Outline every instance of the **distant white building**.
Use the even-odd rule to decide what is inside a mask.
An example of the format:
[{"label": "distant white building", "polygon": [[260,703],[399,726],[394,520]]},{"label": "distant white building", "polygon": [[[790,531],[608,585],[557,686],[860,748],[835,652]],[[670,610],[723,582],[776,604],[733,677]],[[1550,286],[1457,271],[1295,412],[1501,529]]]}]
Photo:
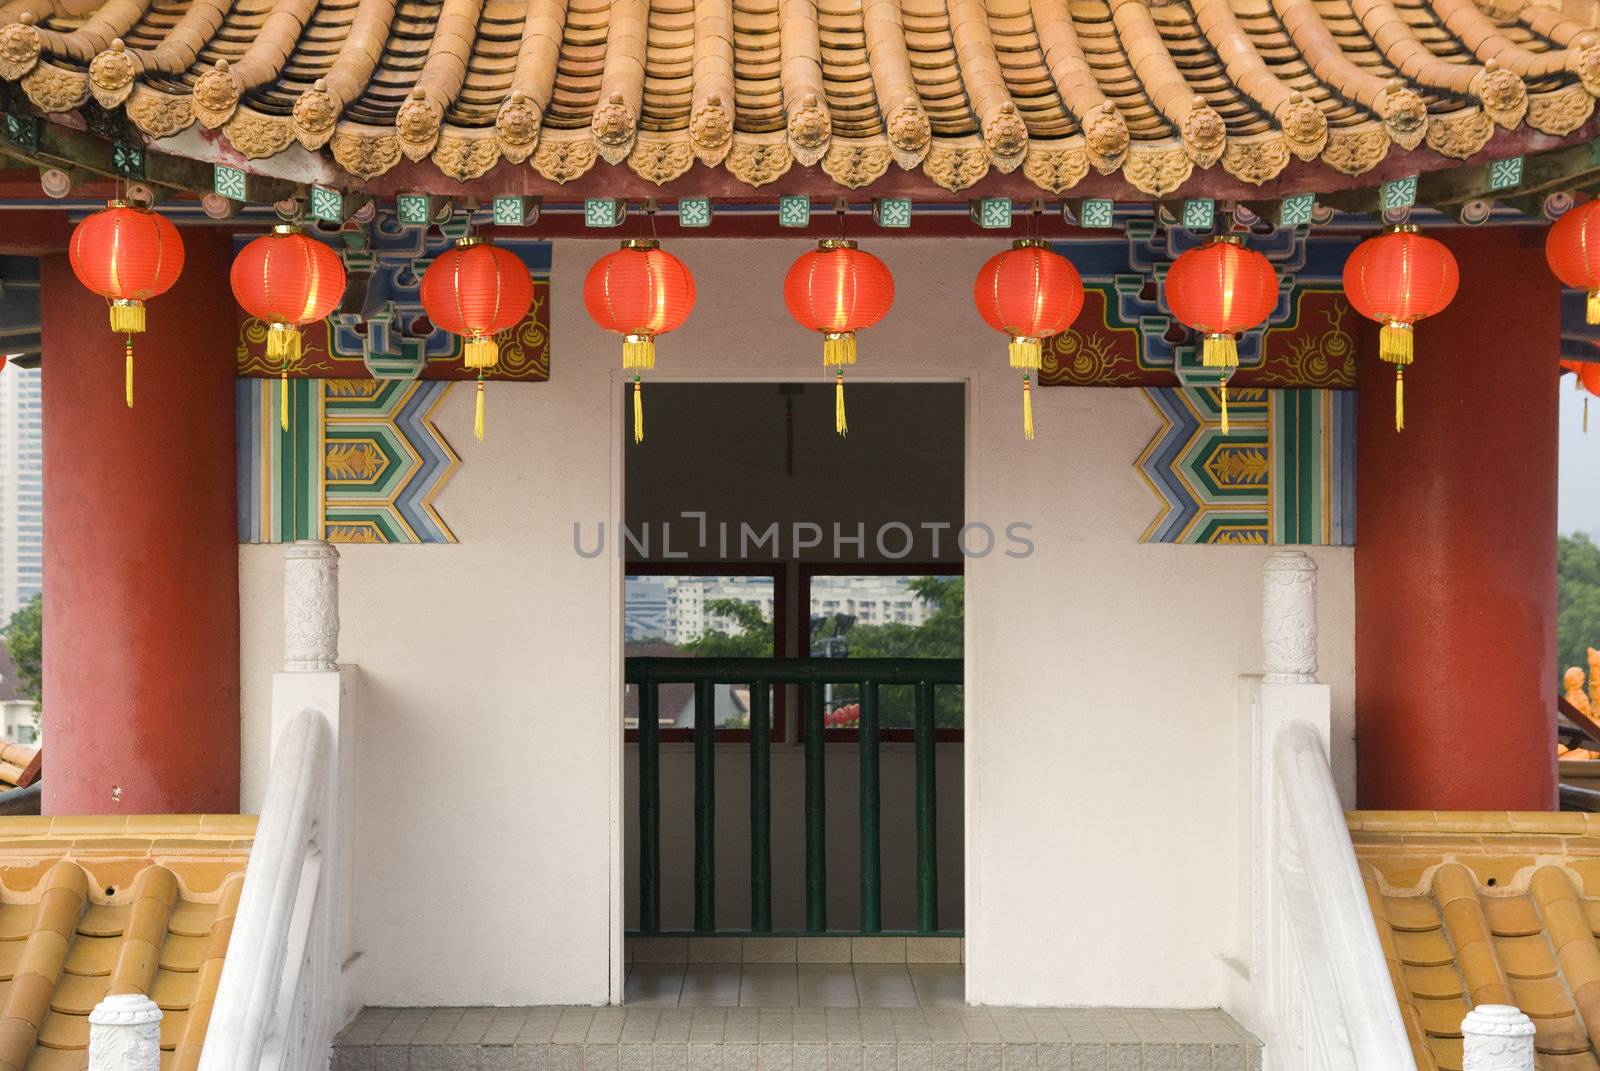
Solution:
[{"label": "distant white building", "polygon": [[926,621],[933,611],[933,607],[921,600],[908,586],[908,579],[903,576],[814,576],[811,581],[810,611],[813,616],[851,615],[859,625],[881,625],[895,623],[917,626]]},{"label": "distant white building", "polygon": [[768,577],[670,577],[665,580],[667,637],[673,644],[683,644],[699,638],[708,629],[730,632],[738,631],[736,623],[725,615],[710,613],[707,606],[720,600],[732,599],[760,609],[769,621],[773,619],[774,607],[773,583]]},{"label": "distant white building", "polygon": [[654,639],[665,639],[668,635],[668,602],[665,582],[659,579],[644,577],[629,577],[625,586],[625,643],[636,643]]},{"label": "distant white building", "polygon": [[43,511],[42,506],[42,410],[41,378],[39,370],[7,365],[0,373],[0,626],[4,625],[13,613],[42,590]]}]

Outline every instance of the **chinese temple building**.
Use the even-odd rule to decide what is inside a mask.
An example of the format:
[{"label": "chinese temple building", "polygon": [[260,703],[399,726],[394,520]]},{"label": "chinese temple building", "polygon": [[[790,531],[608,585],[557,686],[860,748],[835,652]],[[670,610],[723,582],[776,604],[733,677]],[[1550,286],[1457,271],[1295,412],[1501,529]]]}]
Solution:
[{"label": "chinese temple building", "polygon": [[[0,345],[43,377],[44,625],[42,740],[10,763],[40,815],[0,817],[0,1071],[1201,1071],[1600,1068],[1600,829],[1557,769],[1556,567],[1558,390],[1600,388],[1600,61],[1599,0],[0,0]],[[1580,711],[1562,739],[1600,752],[1600,729]]]}]

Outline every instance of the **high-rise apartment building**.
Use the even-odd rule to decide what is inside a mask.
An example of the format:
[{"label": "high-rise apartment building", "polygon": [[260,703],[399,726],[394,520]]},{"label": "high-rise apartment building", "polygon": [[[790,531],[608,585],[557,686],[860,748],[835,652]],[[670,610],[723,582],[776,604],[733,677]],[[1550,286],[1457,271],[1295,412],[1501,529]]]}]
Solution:
[{"label": "high-rise apartment building", "polygon": [[42,446],[41,379],[39,370],[9,365],[0,371],[0,625],[42,590]]}]

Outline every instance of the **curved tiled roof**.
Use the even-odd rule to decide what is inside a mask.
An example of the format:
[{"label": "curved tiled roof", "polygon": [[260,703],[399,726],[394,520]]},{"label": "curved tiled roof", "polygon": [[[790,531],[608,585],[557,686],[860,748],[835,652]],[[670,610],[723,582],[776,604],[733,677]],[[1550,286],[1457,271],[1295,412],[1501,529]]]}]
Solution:
[{"label": "curved tiled roof", "polygon": [[992,171],[1020,171],[1040,189],[1061,194],[1092,172],[1119,172],[1144,195],[1163,196],[1213,166],[1250,185],[1271,181],[1297,158],[1351,177],[1375,168],[1393,148],[1429,147],[1443,158],[1465,159],[1483,149],[1498,127],[1568,137],[1590,118],[1600,83],[1600,0],[1257,0],[106,0],[3,0],[0,4],[0,73],[46,113],[74,110],[93,100],[159,139],[199,125],[252,160],[300,150],[324,155],[361,180],[425,159],[453,181],[471,181],[505,160],[563,184],[605,161],[661,185],[685,174],[696,161],[723,168],[752,188],[775,181],[793,167],[818,165],[841,187],[866,187],[894,167],[919,170],[949,192],[967,188]]}]

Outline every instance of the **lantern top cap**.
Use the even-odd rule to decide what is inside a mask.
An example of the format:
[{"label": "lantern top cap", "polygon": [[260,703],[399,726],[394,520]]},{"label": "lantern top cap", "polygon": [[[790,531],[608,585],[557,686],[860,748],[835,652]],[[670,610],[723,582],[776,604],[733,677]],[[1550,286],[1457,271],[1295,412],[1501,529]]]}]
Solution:
[{"label": "lantern top cap", "polygon": [[475,246],[489,244],[487,238],[479,235],[469,235],[456,240],[456,248],[461,249],[469,248]]},{"label": "lantern top cap", "polygon": [[1409,223],[1402,223],[1391,226],[1387,229],[1386,233],[1397,234],[1414,234],[1418,233],[1418,229],[1417,225]]},{"label": "lantern top cap", "polygon": [[280,222],[272,227],[271,233],[274,235],[285,235],[298,234],[302,232],[302,228],[297,224],[286,222]]},{"label": "lantern top cap", "polygon": [[851,250],[857,249],[857,243],[853,240],[841,238],[820,239],[818,246],[818,251]]},{"label": "lantern top cap", "polygon": [[1216,245],[1229,245],[1241,247],[1244,245],[1244,237],[1240,235],[1227,234],[1223,235],[1216,235],[1212,237],[1211,244]]},{"label": "lantern top cap", "polygon": [[1012,250],[1035,249],[1047,249],[1051,246],[1047,240],[1040,238],[1022,238],[1014,241],[1012,245]]},{"label": "lantern top cap", "polygon": [[648,238],[635,238],[622,241],[621,248],[625,250],[647,251],[659,249],[660,245],[659,240]]}]

